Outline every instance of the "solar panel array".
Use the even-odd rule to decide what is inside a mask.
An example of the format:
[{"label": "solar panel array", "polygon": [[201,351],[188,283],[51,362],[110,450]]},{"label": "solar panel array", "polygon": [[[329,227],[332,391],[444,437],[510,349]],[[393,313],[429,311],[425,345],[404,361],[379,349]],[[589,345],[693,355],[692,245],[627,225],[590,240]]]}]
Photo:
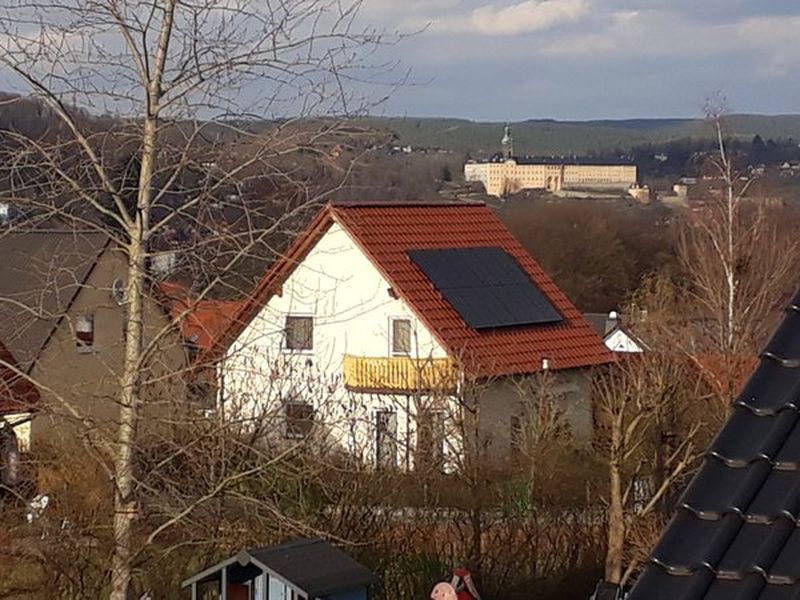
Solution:
[{"label": "solar panel array", "polygon": [[407,251],[409,258],[419,267],[445,299],[459,314],[471,328],[480,329],[554,323],[562,321],[562,317],[510,254],[499,247],[474,247],[470,248],[424,249]]}]

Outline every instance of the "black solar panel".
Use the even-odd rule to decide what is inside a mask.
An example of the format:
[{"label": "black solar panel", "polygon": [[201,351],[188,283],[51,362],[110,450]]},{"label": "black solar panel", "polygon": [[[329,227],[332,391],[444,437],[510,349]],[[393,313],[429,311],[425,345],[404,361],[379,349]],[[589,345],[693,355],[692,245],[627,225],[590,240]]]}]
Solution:
[{"label": "black solar panel", "polygon": [[512,257],[500,247],[478,247],[468,248],[411,250],[406,254],[425,274],[442,295],[453,307],[470,327],[477,329],[553,323],[561,321],[562,317]]}]

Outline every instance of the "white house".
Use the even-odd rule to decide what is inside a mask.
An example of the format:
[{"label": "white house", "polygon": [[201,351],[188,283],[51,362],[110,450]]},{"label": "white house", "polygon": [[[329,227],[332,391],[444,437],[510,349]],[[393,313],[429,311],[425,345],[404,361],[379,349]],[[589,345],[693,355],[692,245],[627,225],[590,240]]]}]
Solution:
[{"label": "white house", "polygon": [[410,468],[423,459],[445,468],[457,468],[464,439],[464,405],[471,397],[478,409],[482,447],[495,457],[507,455],[523,426],[526,401],[523,384],[527,376],[546,381],[576,436],[588,438],[591,430],[588,367],[609,362],[611,354],[581,315],[485,204],[392,202],[328,204],[282,258],[266,274],[229,329],[206,356],[218,364],[218,400],[225,414],[250,428],[263,428],[265,439],[298,439],[310,436],[377,466]]},{"label": "white house", "polygon": [[642,353],[645,349],[645,344],[636,336],[632,332],[630,327],[626,326],[622,319],[617,311],[611,311],[607,314],[603,313],[586,313],[584,316],[589,323],[602,338],[605,345],[609,350],[615,353]]}]

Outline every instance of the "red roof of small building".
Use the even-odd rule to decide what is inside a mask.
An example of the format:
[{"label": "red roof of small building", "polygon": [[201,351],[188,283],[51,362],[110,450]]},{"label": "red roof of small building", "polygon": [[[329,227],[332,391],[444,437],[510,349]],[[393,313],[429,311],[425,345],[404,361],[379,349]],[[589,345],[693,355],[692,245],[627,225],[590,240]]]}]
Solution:
[{"label": "red roof of small building", "polygon": [[35,409],[40,399],[39,393],[35,385],[20,373],[18,364],[13,354],[0,342],[0,415],[14,413],[29,412]]},{"label": "red roof of small building", "polygon": [[182,284],[170,282],[163,282],[157,285],[159,293],[165,298],[170,317],[180,323],[180,328],[183,338],[196,346],[200,353],[207,352],[211,349],[214,343],[230,326],[232,320],[245,304],[245,300],[234,301],[209,299],[192,299],[189,292]]},{"label": "red roof of small building", "polygon": [[[215,343],[215,352],[224,352],[334,222],[340,224],[391,285],[394,293],[408,304],[445,349],[470,375],[484,377],[538,372],[541,368],[542,359],[547,357],[551,369],[579,368],[611,362],[613,358],[599,337],[571,302],[487,206],[481,203],[382,203],[336,203],[326,205],[283,257],[272,266],[235,319],[231,328]],[[499,246],[512,256],[564,318],[560,323],[479,330],[469,327],[407,254],[409,250]]]}]

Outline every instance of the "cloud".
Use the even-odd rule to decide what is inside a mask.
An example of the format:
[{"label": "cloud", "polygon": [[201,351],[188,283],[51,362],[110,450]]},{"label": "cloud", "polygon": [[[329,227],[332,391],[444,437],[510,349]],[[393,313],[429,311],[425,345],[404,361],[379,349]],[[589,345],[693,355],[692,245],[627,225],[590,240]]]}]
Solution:
[{"label": "cloud", "polygon": [[434,32],[463,33],[491,36],[510,35],[518,35],[550,29],[558,25],[576,21],[589,13],[590,9],[588,0],[525,0],[516,4],[500,8],[493,5],[485,5],[475,8],[465,16],[443,16],[433,21],[432,28]]},{"label": "cloud", "polygon": [[769,16],[747,17],[727,22],[704,21],[693,19],[689,15],[661,9],[643,11],[620,11],[595,18],[594,27],[587,31],[573,31],[544,42],[541,53],[564,58],[581,58],[595,61],[660,59],[692,59],[708,63],[712,58],[745,54],[759,55],[762,61],[768,61],[774,56],[795,53],[800,47],[796,33],[800,24],[800,16]]}]

